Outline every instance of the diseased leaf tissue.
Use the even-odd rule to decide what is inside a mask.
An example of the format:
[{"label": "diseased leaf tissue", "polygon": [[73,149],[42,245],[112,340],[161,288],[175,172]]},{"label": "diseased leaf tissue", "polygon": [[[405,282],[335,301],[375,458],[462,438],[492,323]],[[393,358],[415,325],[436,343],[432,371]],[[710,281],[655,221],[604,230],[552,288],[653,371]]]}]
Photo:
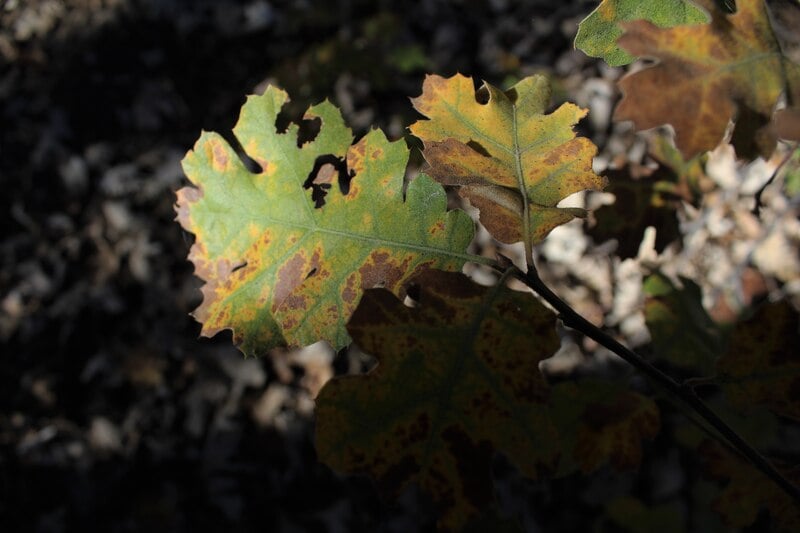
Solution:
[{"label": "diseased leaf tissue", "polygon": [[457,74],[448,79],[433,75],[426,78],[421,96],[412,100],[414,107],[429,119],[416,122],[409,129],[425,143],[423,154],[430,165],[430,174],[442,184],[458,186],[460,194],[480,210],[480,220],[496,239],[508,243],[526,241],[530,244],[541,241],[554,227],[586,214],[582,209],[557,207],[558,203],[570,194],[588,189],[602,189],[606,181],[592,171],[592,159],[598,149],[588,139],[576,136],[572,128],[588,112],[573,104],[564,104],[550,114],[545,114],[551,95],[549,81],[543,76],[529,76],[504,92],[486,82],[476,93],[472,79]]},{"label": "diseased leaf tissue", "polygon": [[[284,92],[270,86],[262,96],[250,96],[233,131],[247,154],[261,166],[261,172],[250,172],[227,142],[217,133],[204,133],[182,163],[193,186],[178,191],[178,221],[197,237],[190,254],[198,276],[205,281],[202,304],[194,314],[203,324],[202,334],[210,336],[225,328],[233,329],[235,340],[245,354],[263,354],[275,346],[301,346],[325,339],[338,349],[349,342],[344,326],[364,289],[381,286],[401,295],[404,281],[425,268],[459,270],[468,256],[464,253],[473,235],[473,222],[461,211],[445,212],[446,202],[444,190],[425,175],[410,182],[403,200],[403,178],[409,153],[403,141],[390,142],[376,129],[351,146],[353,139],[338,110],[327,101],[309,109],[305,118],[319,118],[322,123],[317,137],[297,147],[297,126],[292,124],[284,134],[275,129],[277,115],[288,98]],[[344,160],[351,178],[347,195],[334,185],[338,173],[334,165],[315,165],[323,157]],[[316,183],[308,183],[316,171]]]}]

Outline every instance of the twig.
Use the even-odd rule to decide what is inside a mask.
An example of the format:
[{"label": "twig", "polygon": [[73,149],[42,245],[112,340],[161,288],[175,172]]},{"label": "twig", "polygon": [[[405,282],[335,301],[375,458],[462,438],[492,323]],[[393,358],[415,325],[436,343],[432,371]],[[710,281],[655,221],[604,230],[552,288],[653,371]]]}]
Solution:
[{"label": "twig", "polygon": [[706,405],[694,392],[691,386],[683,386],[636,353],[621,344],[613,338],[589,322],[551,291],[540,278],[534,265],[529,265],[527,272],[523,272],[516,267],[510,267],[515,271],[514,276],[538,294],[554,308],[565,325],[579,331],[616,354],[658,385],[687,405],[722,435],[726,441],[754,466],[771,479],[796,501],[800,502],[800,489],[793,484],[774,468],[772,464]]},{"label": "twig", "polygon": [[791,147],[785,157],[783,158],[769,178],[759,189],[754,196],[755,204],[751,212],[757,217],[760,217],[760,211],[762,206],[761,201],[761,197],[765,190],[775,179],[781,170],[792,157],[797,146],[796,145]]}]

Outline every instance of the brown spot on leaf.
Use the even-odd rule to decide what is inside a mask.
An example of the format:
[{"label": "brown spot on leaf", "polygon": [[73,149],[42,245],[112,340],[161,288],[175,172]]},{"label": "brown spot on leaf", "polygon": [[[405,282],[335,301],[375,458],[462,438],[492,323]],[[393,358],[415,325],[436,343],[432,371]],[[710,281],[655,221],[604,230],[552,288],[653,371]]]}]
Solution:
[{"label": "brown spot on leaf", "polygon": [[203,196],[203,191],[199,188],[188,186],[177,191],[176,196],[176,203],[174,208],[176,213],[176,219],[185,230],[190,231],[195,231],[194,225],[191,221],[191,215],[190,211],[193,204],[199,201]]},{"label": "brown spot on leaf", "polygon": [[455,426],[451,426],[442,431],[442,438],[456,463],[463,498],[475,508],[482,509],[489,503],[493,501],[492,485],[490,463],[493,450],[490,444],[484,440],[475,444],[464,431]]},{"label": "brown spot on leaf", "polygon": [[212,164],[216,170],[224,170],[227,168],[229,160],[228,155],[223,145],[219,142],[212,142],[210,144],[212,152]]},{"label": "brown spot on leaf", "polygon": [[273,313],[282,306],[287,297],[305,280],[308,272],[308,261],[303,251],[299,251],[286,261],[278,270],[276,275],[272,309]]},{"label": "brown spot on leaf", "polygon": [[345,284],[342,290],[342,299],[345,304],[349,304],[353,305],[358,295],[355,289],[356,279],[355,273],[351,273],[345,280]]}]

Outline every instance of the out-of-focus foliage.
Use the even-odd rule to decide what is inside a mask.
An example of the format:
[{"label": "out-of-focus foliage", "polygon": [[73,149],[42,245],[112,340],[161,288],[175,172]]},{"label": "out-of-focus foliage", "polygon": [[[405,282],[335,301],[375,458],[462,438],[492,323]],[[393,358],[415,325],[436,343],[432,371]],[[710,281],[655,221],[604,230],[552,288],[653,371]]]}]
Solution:
[{"label": "out-of-focus foliage", "polygon": [[786,57],[774,35],[765,4],[759,0],[738,3],[736,13],[728,15],[711,6],[712,23],[663,29],[645,21],[624,22],[625,33],[617,41],[622,48],[635,55],[657,60],[655,65],[630,74],[618,83],[624,95],[614,115],[616,120],[632,120],[640,131],[669,123],[675,128],[677,146],[687,159],[714,148],[721,142],[731,119],[736,121],[732,142],[739,156],[750,159],[758,155],[769,157],[776,146],[776,135],[769,125],[776,105],[782,93],[788,92],[792,102],[800,101],[800,66]]},{"label": "out-of-focus foliage", "polygon": [[682,288],[675,287],[670,280],[661,274],[656,273],[645,279],[643,286],[646,297],[644,309],[646,322],[652,338],[652,346],[656,357],[664,359],[675,365],[696,372],[700,375],[709,375],[713,373],[714,363],[721,350],[721,333],[702,305],[702,293],[700,287],[690,279],[681,278]]},{"label": "out-of-focus foliage", "polygon": [[708,21],[706,14],[689,0],[602,0],[598,7],[580,23],[574,46],[588,55],[601,58],[612,66],[621,66],[633,62],[636,58],[619,47],[616,41],[624,33],[619,25],[620,21],[647,20],[659,27],[667,27],[703,23]]}]

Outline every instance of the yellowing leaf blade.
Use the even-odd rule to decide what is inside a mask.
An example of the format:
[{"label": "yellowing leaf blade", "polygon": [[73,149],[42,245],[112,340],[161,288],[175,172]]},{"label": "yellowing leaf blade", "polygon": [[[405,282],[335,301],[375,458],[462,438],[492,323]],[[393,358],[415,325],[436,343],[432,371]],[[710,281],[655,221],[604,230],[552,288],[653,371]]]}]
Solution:
[{"label": "yellowing leaf blade", "polygon": [[572,104],[564,104],[550,114],[544,114],[550,98],[549,84],[543,76],[528,77],[504,92],[486,83],[476,92],[471,79],[458,74],[450,78],[428,76],[424,82],[422,95],[412,100],[415,108],[428,118],[412,125],[410,130],[424,142],[423,154],[430,166],[429,174],[441,183],[461,187],[460,193],[480,209],[482,222],[496,238],[504,242],[525,241],[528,246],[543,239],[552,228],[582,214],[581,210],[559,208],[556,204],[572,193],[588,189],[602,189],[606,181],[592,171],[592,160],[597,148],[587,139],[576,139],[573,127],[587,112]]},{"label": "yellowing leaf blade", "polygon": [[[198,276],[204,280],[203,302],[194,314],[203,324],[202,334],[209,336],[225,328],[234,329],[234,340],[246,354],[262,353],[275,346],[308,344],[325,339],[338,349],[350,340],[344,326],[364,288],[381,286],[400,294],[405,280],[428,267],[458,270],[469,257],[464,251],[472,238],[472,223],[464,212],[446,212],[446,196],[440,186],[424,175],[411,183],[403,202],[403,179],[409,151],[402,142],[390,142],[376,129],[351,147],[352,137],[336,107],[326,101],[309,109],[305,117],[322,121],[318,136],[298,147],[296,125],[290,125],[285,134],[276,131],[275,120],[288,95],[270,86],[263,95],[248,98],[234,132],[247,153],[261,166],[261,172],[251,173],[228,143],[217,134],[203,134],[184,160],[184,170],[195,187],[187,187],[178,192],[177,209],[179,222],[197,237],[190,255]],[[319,157],[345,160],[351,178],[347,195],[342,193],[329,168],[314,182],[325,190],[324,203],[319,209],[308,185]]]}]

